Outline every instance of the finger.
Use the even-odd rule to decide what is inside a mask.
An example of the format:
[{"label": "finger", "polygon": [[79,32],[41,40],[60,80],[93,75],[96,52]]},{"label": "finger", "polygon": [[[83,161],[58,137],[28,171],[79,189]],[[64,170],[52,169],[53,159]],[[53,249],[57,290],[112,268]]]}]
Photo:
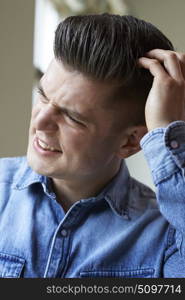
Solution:
[{"label": "finger", "polygon": [[155,77],[156,77],[161,80],[163,80],[170,76],[168,74],[164,68],[158,60],[144,57],[140,57],[142,58],[139,58],[138,63],[139,66],[149,70],[151,74]]},{"label": "finger", "polygon": [[181,53],[177,52],[176,54],[179,60],[182,74],[185,81],[185,54],[183,53]]},{"label": "finger", "polygon": [[149,51],[146,55],[147,57],[159,60],[164,66],[169,75],[173,78],[178,81],[180,81],[184,79],[182,72],[180,63],[179,59],[177,55],[174,51],[165,50],[161,49],[156,49]]}]

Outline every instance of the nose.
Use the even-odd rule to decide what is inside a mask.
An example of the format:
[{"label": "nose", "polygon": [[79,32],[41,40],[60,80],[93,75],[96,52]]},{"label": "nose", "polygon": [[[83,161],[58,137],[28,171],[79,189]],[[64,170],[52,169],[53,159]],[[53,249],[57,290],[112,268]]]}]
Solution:
[{"label": "nose", "polygon": [[57,109],[50,104],[47,105],[47,106],[41,109],[40,110],[37,114],[35,118],[35,127],[37,130],[50,132],[57,131],[58,129],[58,121],[57,123],[58,117]]}]

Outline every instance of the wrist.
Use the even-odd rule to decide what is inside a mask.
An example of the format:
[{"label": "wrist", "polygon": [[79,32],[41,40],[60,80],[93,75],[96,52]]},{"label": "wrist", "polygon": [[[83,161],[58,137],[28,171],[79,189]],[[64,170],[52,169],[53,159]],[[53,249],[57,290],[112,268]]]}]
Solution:
[{"label": "wrist", "polygon": [[165,121],[151,122],[151,119],[150,122],[146,122],[146,127],[147,125],[148,132],[150,132],[156,129],[161,128],[166,128],[173,122],[175,121],[173,120],[169,121]]}]

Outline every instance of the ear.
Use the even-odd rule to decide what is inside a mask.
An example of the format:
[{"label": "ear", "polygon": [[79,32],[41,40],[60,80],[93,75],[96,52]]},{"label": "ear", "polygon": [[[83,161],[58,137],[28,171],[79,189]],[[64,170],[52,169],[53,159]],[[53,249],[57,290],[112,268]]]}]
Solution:
[{"label": "ear", "polygon": [[121,141],[119,150],[118,150],[117,154],[119,157],[120,158],[126,158],[136,153],[141,150],[140,143],[141,138],[145,135],[148,131],[146,126],[133,126],[135,127],[130,127],[124,131],[123,137]]}]

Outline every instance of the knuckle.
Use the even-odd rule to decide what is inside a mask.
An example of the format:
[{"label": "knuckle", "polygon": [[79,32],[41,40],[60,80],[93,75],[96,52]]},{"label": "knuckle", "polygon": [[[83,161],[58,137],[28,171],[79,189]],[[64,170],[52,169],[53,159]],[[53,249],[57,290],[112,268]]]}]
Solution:
[{"label": "knuckle", "polygon": [[185,87],[185,82],[182,78],[182,80],[179,80],[177,83],[178,87],[182,89],[184,89]]},{"label": "knuckle", "polygon": [[169,51],[165,54],[171,59],[176,59],[177,61],[177,54],[173,51]]},{"label": "knuckle", "polygon": [[176,85],[176,82],[173,78],[169,77],[171,78],[167,78],[163,83],[163,84],[165,87],[170,89],[171,88],[175,85]]},{"label": "knuckle", "polygon": [[182,54],[179,54],[180,60],[185,63],[185,54],[184,53],[180,53]]},{"label": "knuckle", "polygon": [[171,78],[167,78],[163,83],[164,86],[170,90],[170,89],[173,90],[171,89],[175,90],[174,89],[178,91],[179,89],[179,91],[181,90],[185,90],[185,82],[182,78],[182,80],[174,80],[176,79],[169,77]]},{"label": "knuckle", "polygon": [[151,66],[155,66],[160,64],[158,60],[156,59],[152,59],[151,62]]}]

